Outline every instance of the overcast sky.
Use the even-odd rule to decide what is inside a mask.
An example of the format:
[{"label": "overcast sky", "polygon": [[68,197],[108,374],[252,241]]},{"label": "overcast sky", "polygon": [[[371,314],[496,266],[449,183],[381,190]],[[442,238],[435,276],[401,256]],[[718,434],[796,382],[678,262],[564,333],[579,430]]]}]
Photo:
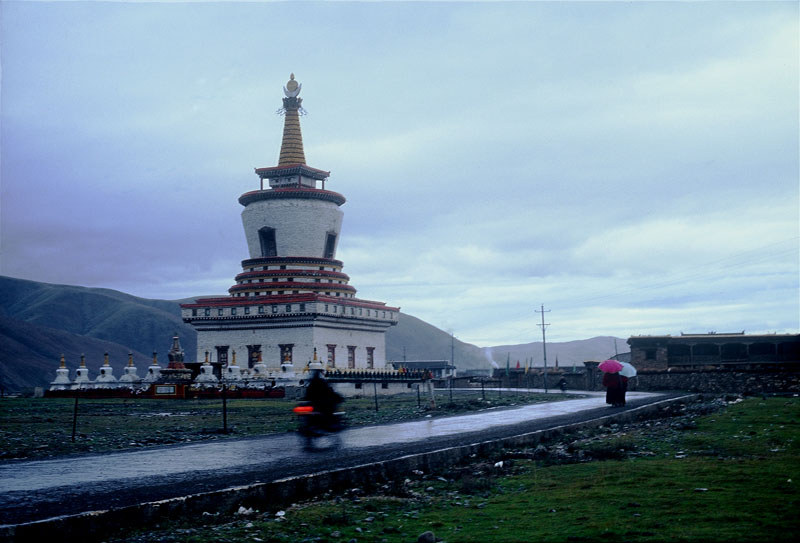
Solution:
[{"label": "overcast sky", "polygon": [[277,113],[290,72],[301,82],[306,115],[301,121],[308,165],[332,172],[326,187],[347,196],[338,254],[360,298],[383,301],[478,346],[541,341],[541,304],[546,309],[547,341],[684,332],[730,331],[796,333],[800,330],[798,150],[798,2],[629,3],[421,2],[87,3],[2,1],[2,196],[0,274],[46,282],[112,288],[143,297],[169,299],[226,293],[248,256],[237,198],[260,184],[252,168],[277,165],[283,120]]}]

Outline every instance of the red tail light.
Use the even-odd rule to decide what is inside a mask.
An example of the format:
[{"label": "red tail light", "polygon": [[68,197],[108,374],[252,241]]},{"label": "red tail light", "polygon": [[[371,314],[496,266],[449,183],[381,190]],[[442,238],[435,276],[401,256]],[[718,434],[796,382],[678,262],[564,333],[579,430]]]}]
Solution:
[{"label": "red tail light", "polygon": [[302,414],[309,413],[313,412],[313,407],[311,406],[298,406],[293,409],[294,413]]}]

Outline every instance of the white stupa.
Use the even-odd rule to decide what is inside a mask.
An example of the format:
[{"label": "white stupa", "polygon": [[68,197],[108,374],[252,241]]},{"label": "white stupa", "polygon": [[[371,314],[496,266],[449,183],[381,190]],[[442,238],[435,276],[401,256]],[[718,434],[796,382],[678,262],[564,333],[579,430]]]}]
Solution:
[{"label": "white stupa", "polygon": [[60,367],[56,371],[56,378],[51,384],[50,390],[65,390],[69,389],[72,383],[69,377],[69,371],[65,364],[65,359],[64,354],[61,354],[60,361]]},{"label": "white stupa", "polygon": [[89,371],[85,364],[85,355],[81,353],[81,359],[79,368],[76,371],[76,376],[73,382],[73,388],[82,388],[92,383],[89,377]]},{"label": "white stupa", "polygon": [[120,383],[133,384],[142,382],[142,380],[137,374],[137,370],[133,363],[133,355],[130,351],[129,354],[128,365],[124,369],[124,374],[119,378]]},{"label": "white stupa", "polygon": [[151,364],[148,368],[147,374],[143,377],[143,382],[150,383],[157,381],[161,376],[161,368],[157,361],[157,354],[154,350],[153,355],[153,359]]},{"label": "white stupa", "polygon": [[118,384],[117,378],[113,376],[113,369],[109,363],[109,355],[107,351],[104,355],[104,363],[101,367],[97,379],[93,382],[103,388],[112,387]]}]

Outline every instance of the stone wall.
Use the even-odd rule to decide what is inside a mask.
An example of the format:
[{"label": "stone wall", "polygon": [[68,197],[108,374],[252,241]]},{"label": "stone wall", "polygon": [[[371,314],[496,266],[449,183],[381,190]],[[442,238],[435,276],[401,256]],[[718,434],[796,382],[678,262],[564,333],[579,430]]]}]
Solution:
[{"label": "stone wall", "polygon": [[683,390],[693,392],[713,393],[730,392],[748,394],[800,392],[800,371],[718,370],[690,371],[673,369],[672,371],[644,371],[639,373],[630,384],[629,390],[655,391],[664,390]]},{"label": "stone wall", "polygon": [[[755,369],[720,369],[686,370],[673,368],[669,370],[644,370],[629,381],[629,390],[652,391],[678,390],[682,391],[706,393],[738,393],[747,394],[778,393],[800,393],[800,367],[793,365],[778,370],[774,366]],[[595,368],[587,370],[587,390],[602,390],[602,373]],[[589,379],[594,372],[594,380]]]}]

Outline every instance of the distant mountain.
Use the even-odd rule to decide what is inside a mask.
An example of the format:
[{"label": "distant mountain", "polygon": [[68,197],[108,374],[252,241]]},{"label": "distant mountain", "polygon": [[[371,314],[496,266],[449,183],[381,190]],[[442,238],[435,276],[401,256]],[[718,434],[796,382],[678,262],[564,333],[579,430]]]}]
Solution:
[{"label": "distant mountain", "polygon": [[[65,364],[70,370],[70,375],[74,377],[76,368],[79,366],[81,354],[85,354],[85,360],[93,378],[104,361],[104,353],[109,352],[109,361],[116,369],[115,374],[119,377],[122,373],[121,367],[127,364],[129,349],[117,343],[96,339],[0,316],[0,386],[6,391],[20,391],[38,386],[47,387],[55,377],[55,372],[59,365],[59,357],[63,352],[65,359]],[[153,357],[133,350],[134,363],[142,377]]]},{"label": "distant mountain", "polygon": [[[141,376],[157,351],[160,363],[164,364],[175,333],[179,335],[187,360],[193,361],[196,353],[196,331],[181,320],[179,304],[194,298],[167,301],[140,298],[109,289],[50,284],[0,276],[0,383],[6,390],[17,391],[38,386],[47,387],[54,378],[60,355],[64,354],[72,376],[83,352],[93,379],[103,362],[103,354],[107,351],[115,375],[121,376],[130,351]],[[400,313],[398,325],[386,331],[387,359],[394,361],[409,360],[451,360],[451,352],[459,370],[491,368],[491,360],[503,368],[508,357],[513,365],[532,356],[536,365],[541,365],[541,343],[481,348],[456,339],[446,332],[410,315]],[[547,343],[548,365],[552,366],[557,356],[562,366],[581,365],[584,360],[599,360],[614,354],[614,338],[608,337],[562,343]],[[626,347],[624,339],[616,338],[619,345]]]},{"label": "distant mountain", "polygon": [[456,366],[460,369],[485,369],[490,365],[481,348],[454,338],[449,334],[415,317],[400,312],[397,326],[390,327],[386,333],[386,358],[391,361],[438,360],[451,360],[451,350]]},{"label": "distant mountain", "polygon": [[78,365],[81,353],[86,353],[86,363],[92,376],[96,375],[105,351],[109,351],[109,360],[117,376],[121,375],[131,351],[141,376],[156,350],[160,361],[166,362],[166,354],[171,346],[173,334],[178,333],[187,356],[192,357],[196,351],[196,332],[181,320],[179,303],[172,301],[143,299],[113,290],[42,283],[0,276],[0,378],[7,389],[12,390],[48,385],[54,378],[60,355],[64,353],[67,366],[73,369]]},{"label": "distant mountain", "polygon": [[[589,339],[564,342],[546,342],[547,366],[553,368],[558,360],[559,367],[564,368],[575,366],[582,367],[582,362],[593,360],[601,361],[613,357],[618,353],[625,353],[630,350],[625,339],[608,336],[600,336]],[[517,360],[523,368],[526,360],[531,359],[533,367],[542,367],[544,363],[544,350],[541,342],[533,342],[525,344],[493,346],[484,350],[498,366],[504,368],[508,360],[512,367],[516,367]]]}]

